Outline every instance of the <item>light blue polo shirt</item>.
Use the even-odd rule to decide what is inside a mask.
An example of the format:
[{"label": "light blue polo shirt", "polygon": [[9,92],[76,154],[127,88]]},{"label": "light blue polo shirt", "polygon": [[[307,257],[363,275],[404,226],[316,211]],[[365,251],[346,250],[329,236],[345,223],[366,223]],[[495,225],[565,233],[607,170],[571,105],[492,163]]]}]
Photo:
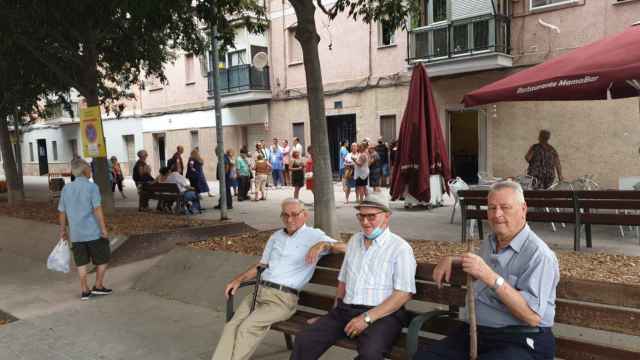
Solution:
[{"label": "light blue polo shirt", "polygon": [[271,282],[299,290],[309,282],[317,264],[309,264],[305,262],[305,257],[311,247],[320,242],[334,242],[337,241],[327,236],[323,231],[303,225],[295,233],[290,236],[283,230],[276,231],[270,238],[267,243],[260,262],[269,266],[262,275],[262,280]]},{"label": "light blue polo shirt", "polygon": [[[556,287],[559,281],[559,264],[554,252],[526,225],[523,229],[515,236],[507,247],[496,252],[496,241],[495,234],[491,234],[481,245],[478,255],[499,275],[515,289],[520,293],[531,309],[541,317],[540,327],[552,327],[554,323],[556,292]],[[481,281],[474,281],[474,287],[476,294],[476,309],[478,325],[482,326],[497,327],[520,325],[527,325],[523,322],[511,314],[511,313],[498,297],[494,290]]]},{"label": "light blue polo shirt", "polygon": [[65,185],[61,194],[57,211],[66,213],[69,225],[69,237],[72,242],[84,242],[96,240],[101,237],[101,231],[97,220],[94,214],[94,209],[101,206],[101,197],[97,184],[90,182],[85,176],[76,177],[74,181]]}]

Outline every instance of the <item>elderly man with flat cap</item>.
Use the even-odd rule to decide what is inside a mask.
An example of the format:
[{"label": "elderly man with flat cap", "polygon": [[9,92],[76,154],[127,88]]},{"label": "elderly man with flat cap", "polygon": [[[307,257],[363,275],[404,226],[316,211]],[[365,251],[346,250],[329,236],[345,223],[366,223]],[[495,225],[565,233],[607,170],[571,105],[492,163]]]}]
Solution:
[{"label": "elderly man with flat cap", "polygon": [[338,340],[350,337],[358,340],[358,359],[364,360],[383,359],[386,352],[390,351],[396,338],[400,333],[407,320],[407,315],[404,306],[416,291],[415,282],[416,263],[411,246],[403,239],[389,230],[389,222],[391,215],[388,200],[382,193],[372,192],[356,208],[361,230],[350,239],[339,275],[335,306],[331,311],[297,335],[291,359],[298,360],[317,359]]}]

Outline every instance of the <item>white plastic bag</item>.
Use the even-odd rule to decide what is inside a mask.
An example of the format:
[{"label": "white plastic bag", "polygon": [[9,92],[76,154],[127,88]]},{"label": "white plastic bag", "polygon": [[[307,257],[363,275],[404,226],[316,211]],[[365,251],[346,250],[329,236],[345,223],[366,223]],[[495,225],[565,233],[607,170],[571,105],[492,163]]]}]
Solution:
[{"label": "white plastic bag", "polygon": [[70,271],[70,263],[71,259],[70,248],[68,242],[61,239],[59,241],[50,254],[47,263],[47,267],[49,270],[67,273]]}]

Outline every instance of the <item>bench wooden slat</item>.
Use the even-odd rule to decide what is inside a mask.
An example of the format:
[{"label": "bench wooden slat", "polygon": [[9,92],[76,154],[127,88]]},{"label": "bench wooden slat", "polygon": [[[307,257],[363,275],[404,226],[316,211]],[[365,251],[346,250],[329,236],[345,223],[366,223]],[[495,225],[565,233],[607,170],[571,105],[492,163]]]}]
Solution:
[{"label": "bench wooden slat", "polygon": [[629,285],[596,281],[576,279],[570,279],[561,278],[556,291],[557,298],[562,299],[595,303],[613,306],[626,307],[640,309],[640,286],[636,285]]},{"label": "bench wooden slat", "polygon": [[603,346],[586,342],[582,342],[570,339],[560,337],[556,337],[556,357],[568,360],[637,360],[640,355],[638,352],[611,347]]},{"label": "bench wooden slat", "polygon": [[592,191],[580,190],[575,192],[577,197],[580,199],[608,199],[615,200],[619,199],[636,200],[640,200],[640,191],[634,190],[598,190]]},{"label": "bench wooden slat", "polygon": [[627,225],[640,226],[640,215],[634,214],[632,215],[618,214],[587,213],[581,215],[580,219],[583,224],[606,225]]}]

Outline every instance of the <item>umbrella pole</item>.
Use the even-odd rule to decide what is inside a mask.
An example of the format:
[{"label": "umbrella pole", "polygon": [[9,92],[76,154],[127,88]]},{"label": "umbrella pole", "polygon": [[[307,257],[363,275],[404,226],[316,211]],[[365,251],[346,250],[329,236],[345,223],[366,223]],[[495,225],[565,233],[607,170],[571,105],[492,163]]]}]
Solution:
[{"label": "umbrella pole", "polygon": [[[475,305],[475,293],[473,285],[473,279],[471,275],[467,273],[467,279],[466,283],[467,289],[466,298],[466,302],[469,324],[470,347],[469,354],[469,360],[476,360],[478,351],[477,350],[477,321]],[[467,252],[472,253],[474,252],[473,240],[473,236],[467,238]]]}]

